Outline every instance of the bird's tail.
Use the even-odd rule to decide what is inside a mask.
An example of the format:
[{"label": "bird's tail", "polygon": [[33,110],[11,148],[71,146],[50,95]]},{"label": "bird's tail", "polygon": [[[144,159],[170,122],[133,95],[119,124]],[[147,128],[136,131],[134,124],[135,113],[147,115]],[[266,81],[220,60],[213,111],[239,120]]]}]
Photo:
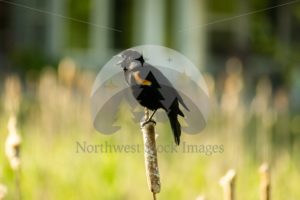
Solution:
[{"label": "bird's tail", "polygon": [[180,143],[181,130],[181,126],[178,120],[177,116],[177,112],[173,110],[171,110],[168,114],[169,122],[170,120],[171,129],[172,129],[175,141],[175,142],[178,146]]}]

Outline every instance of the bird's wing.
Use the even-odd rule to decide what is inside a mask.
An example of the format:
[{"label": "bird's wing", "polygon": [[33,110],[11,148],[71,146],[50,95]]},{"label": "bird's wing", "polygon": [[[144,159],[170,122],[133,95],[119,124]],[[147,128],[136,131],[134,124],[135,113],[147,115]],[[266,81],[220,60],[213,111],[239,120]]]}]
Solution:
[{"label": "bird's wing", "polygon": [[[143,70],[147,71],[143,73],[145,74],[147,74],[151,71],[153,74],[157,82],[160,84],[161,88],[161,93],[164,94],[164,99],[165,97],[166,104],[171,105],[176,98],[177,98],[181,105],[188,111],[189,111],[188,107],[187,107],[182,98],[178,92],[164,74],[156,68],[151,65],[147,63],[145,63],[143,69]],[[150,82],[152,81],[150,80],[149,80]],[[143,75],[146,76],[148,75]],[[171,102],[168,102],[169,101]]]}]

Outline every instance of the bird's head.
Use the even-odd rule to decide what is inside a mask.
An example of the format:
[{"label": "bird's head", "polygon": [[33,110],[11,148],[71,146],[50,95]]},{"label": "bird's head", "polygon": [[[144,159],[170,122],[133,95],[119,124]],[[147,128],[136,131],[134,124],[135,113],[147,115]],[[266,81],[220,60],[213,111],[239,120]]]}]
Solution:
[{"label": "bird's head", "polygon": [[117,64],[121,66],[121,67],[124,71],[131,70],[132,70],[138,66],[143,66],[143,65],[145,61],[142,54],[137,51],[133,49],[128,49],[121,53],[122,54],[116,55],[121,59]]}]

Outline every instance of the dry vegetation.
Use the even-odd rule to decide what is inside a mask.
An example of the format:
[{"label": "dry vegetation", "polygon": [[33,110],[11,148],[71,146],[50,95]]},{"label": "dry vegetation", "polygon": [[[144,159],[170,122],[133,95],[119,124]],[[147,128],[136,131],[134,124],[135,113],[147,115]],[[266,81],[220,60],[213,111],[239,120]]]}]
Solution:
[{"label": "dry vegetation", "polygon": [[[3,94],[1,98],[0,115],[0,198],[6,193],[7,200],[17,198],[18,190],[16,185],[14,165],[20,166],[20,192],[24,199],[152,199],[151,194],[148,190],[144,169],[143,152],[137,153],[76,153],[76,141],[85,141],[90,144],[102,144],[106,141],[112,144],[143,144],[142,137],[140,132],[139,125],[134,123],[128,116],[129,109],[123,104],[117,123],[124,125],[122,130],[112,136],[106,136],[98,133],[93,129],[89,109],[89,93],[95,76],[93,72],[80,70],[71,59],[63,59],[56,70],[47,67],[40,75],[38,80],[32,80],[30,75],[26,75],[21,82],[17,76],[7,76],[5,80],[0,83]],[[210,91],[212,110],[208,125],[203,133],[196,135],[183,135],[183,141],[190,144],[224,145],[224,152],[207,155],[203,153],[162,153],[158,154],[162,187],[158,199],[197,199],[205,199],[219,199],[223,199],[222,188],[217,183],[230,167],[236,170],[237,176],[235,183],[235,199],[250,200],[260,198],[260,175],[257,170],[261,163],[269,162],[272,176],[271,183],[272,187],[271,194],[272,199],[277,200],[287,199],[292,200],[300,199],[300,192],[299,188],[300,180],[299,151],[300,115],[292,114],[289,107],[289,97],[287,91],[283,89],[272,91],[270,80],[265,76],[257,82],[255,95],[246,99],[246,95],[241,63],[235,59],[230,59],[226,65],[227,72],[222,79],[216,79],[207,73],[205,77]],[[22,136],[21,155],[21,163],[17,164],[5,155],[5,142],[14,129]],[[157,141],[158,145],[171,143],[169,126],[157,123],[156,130],[159,135]],[[17,128],[8,130],[7,126],[12,116],[17,116]],[[18,154],[14,153],[10,154],[12,158]]]}]

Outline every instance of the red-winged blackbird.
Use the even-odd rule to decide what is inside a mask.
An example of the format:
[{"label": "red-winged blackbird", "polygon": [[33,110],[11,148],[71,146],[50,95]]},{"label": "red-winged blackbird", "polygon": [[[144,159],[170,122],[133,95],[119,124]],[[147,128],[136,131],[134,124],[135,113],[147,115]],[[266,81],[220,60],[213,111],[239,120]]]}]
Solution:
[{"label": "red-winged blackbird", "polygon": [[119,63],[123,69],[126,81],[130,86],[133,95],[136,100],[143,106],[153,111],[154,111],[149,120],[152,118],[157,109],[161,108],[165,110],[168,116],[173,133],[176,145],[180,145],[181,126],[177,119],[177,115],[184,117],[183,113],[179,107],[179,101],[183,107],[188,110],[181,97],[179,94],[169,81],[159,70],[148,63],[145,62],[143,55],[138,52],[130,49],[125,51],[121,55],[122,59]]}]

